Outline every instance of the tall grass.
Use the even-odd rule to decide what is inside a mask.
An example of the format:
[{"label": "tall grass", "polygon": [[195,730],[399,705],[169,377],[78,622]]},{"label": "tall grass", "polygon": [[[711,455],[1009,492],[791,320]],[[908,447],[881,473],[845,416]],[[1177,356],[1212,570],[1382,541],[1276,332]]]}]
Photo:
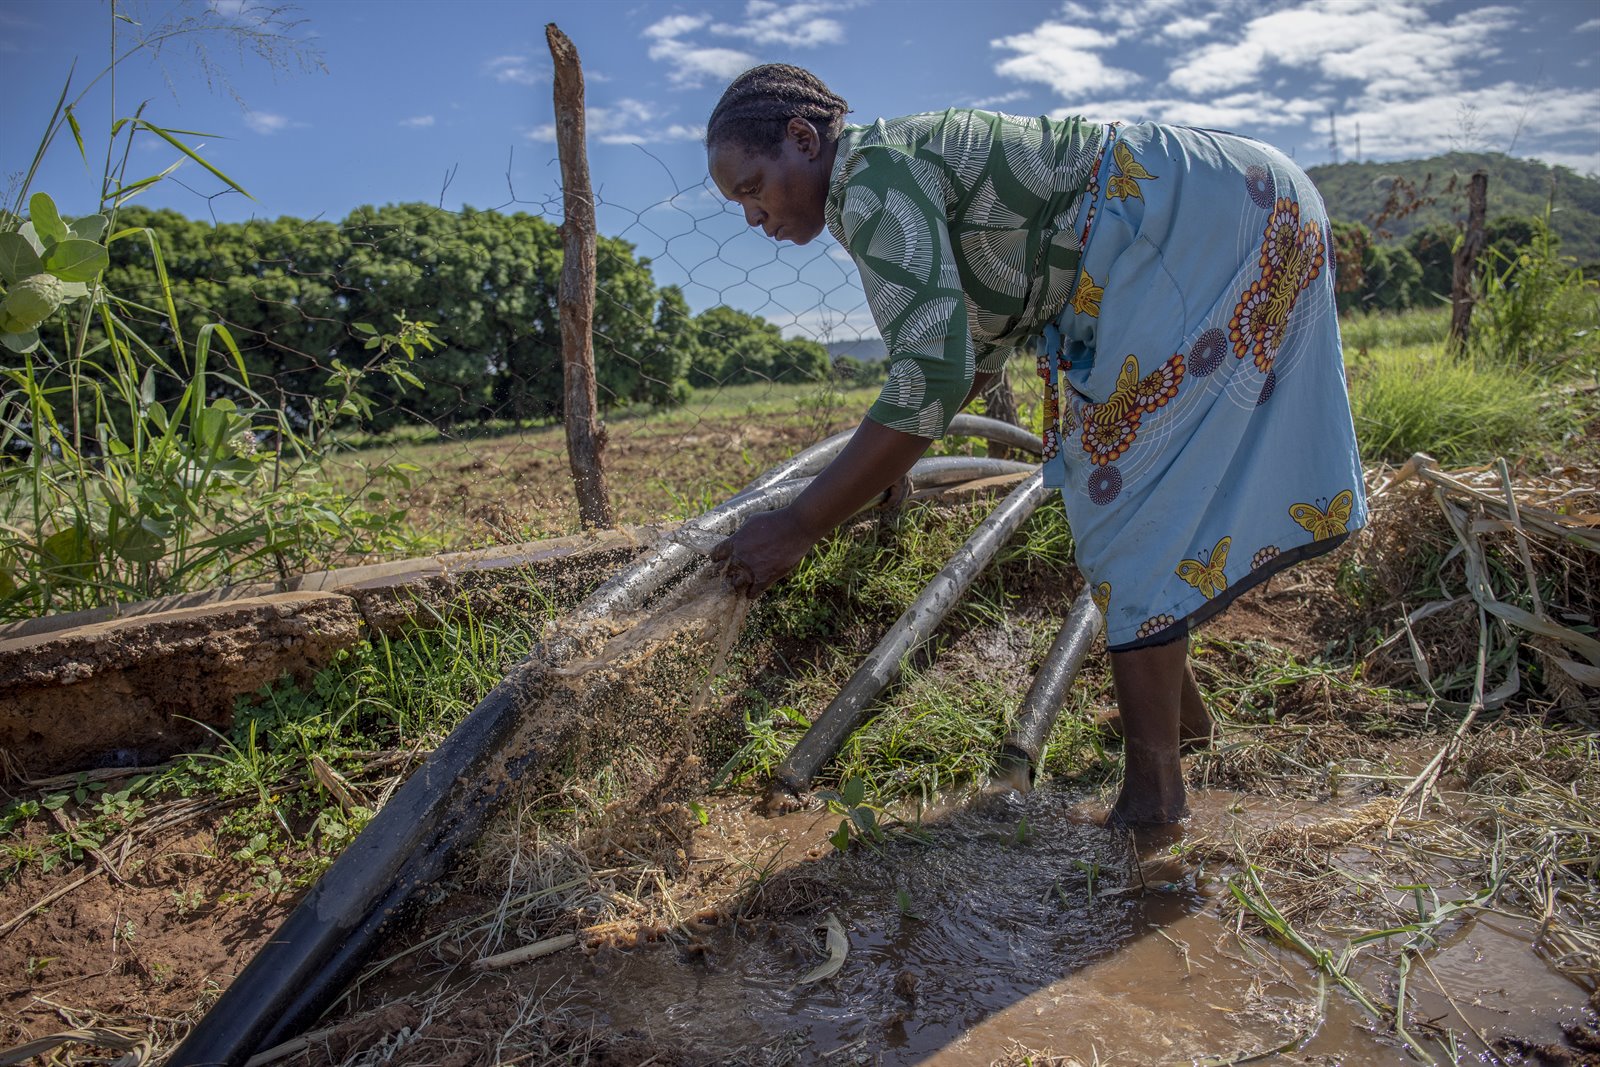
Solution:
[{"label": "tall grass", "polygon": [[1415,452],[1426,452],[1447,465],[1477,464],[1499,455],[1518,457],[1552,444],[1571,421],[1571,413],[1544,393],[1538,381],[1503,364],[1472,355],[1451,356],[1438,344],[1412,344],[1376,348],[1346,356],[1352,411],[1363,460],[1401,462]]},{"label": "tall grass", "polygon": [[1526,366],[1545,374],[1600,371],[1600,283],[1586,278],[1574,259],[1558,254],[1556,240],[1546,221],[1535,229],[1532,239],[1513,255],[1491,249],[1479,273],[1479,300],[1473,316],[1472,346],[1480,355],[1510,364]]},{"label": "tall grass", "polygon": [[[87,163],[82,129],[69,75],[9,210],[0,211],[0,488],[0,620],[161,596],[215,585],[275,578],[410,544],[401,512],[387,505],[378,484],[406,477],[396,466],[370,471],[360,494],[337,487],[323,472],[328,430],[338,419],[363,417],[370,411],[362,380],[373,371],[420,386],[404,365],[433,343],[428,322],[400,321],[398,335],[358,322],[349,347],[373,355],[332,362],[319,394],[298,411],[270,403],[252,386],[243,354],[224,323],[207,323],[187,339],[177,309],[191,302],[166,274],[161,235],[147,227],[119,228],[119,211],[128,200],[165,179],[173,168],[142,179],[128,174],[135,139],[158,138],[238,192],[245,190],[175,135],[142,117],[143,108],[111,125],[96,214],[62,219],[50,194],[29,189],[37,165],[65,129]],[[132,54],[177,39],[214,34],[269,58],[295,45],[272,14],[252,30],[202,15],[146,29],[118,14],[112,5],[112,62],[90,87]],[[148,246],[159,283],[160,307],[144,308],[106,288],[109,246],[129,241]],[[132,27],[132,45],[117,37],[123,21]]]},{"label": "tall grass", "polygon": [[1340,319],[1340,331],[1346,353],[1400,345],[1443,344],[1447,338],[1449,322],[1449,308],[1441,306],[1433,308],[1416,308],[1401,312],[1359,312]]}]

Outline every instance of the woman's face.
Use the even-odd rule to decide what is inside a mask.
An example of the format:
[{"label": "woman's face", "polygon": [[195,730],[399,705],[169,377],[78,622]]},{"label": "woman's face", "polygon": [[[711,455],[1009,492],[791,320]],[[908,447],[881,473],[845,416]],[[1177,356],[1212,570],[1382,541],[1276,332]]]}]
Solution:
[{"label": "woman's face", "polygon": [[711,147],[708,156],[709,173],[723,196],[743,209],[748,225],[760,227],[771,238],[804,245],[820,234],[826,225],[824,210],[836,144],[825,144],[813,124],[802,118],[791,118],[777,157],[771,157],[723,141]]}]

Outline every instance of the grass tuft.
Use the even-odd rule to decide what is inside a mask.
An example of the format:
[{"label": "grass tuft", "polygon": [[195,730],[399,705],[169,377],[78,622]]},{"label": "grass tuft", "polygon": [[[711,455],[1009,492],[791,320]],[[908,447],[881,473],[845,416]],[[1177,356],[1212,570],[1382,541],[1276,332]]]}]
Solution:
[{"label": "grass tuft", "polygon": [[1527,374],[1476,357],[1447,355],[1438,345],[1413,344],[1376,349],[1348,358],[1352,413],[1364,461],[1400,463],[1416,452],[1426,452],[1448,466],[1465,465],[1498,455],[1522,456],[1551,447],[1570,423],[1570,414],[1542,392]]}]

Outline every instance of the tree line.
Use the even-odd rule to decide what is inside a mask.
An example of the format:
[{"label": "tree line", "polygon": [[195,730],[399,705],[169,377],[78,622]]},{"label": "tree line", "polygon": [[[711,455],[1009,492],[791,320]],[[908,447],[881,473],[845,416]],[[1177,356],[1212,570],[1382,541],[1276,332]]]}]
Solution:
[{"label": "tree line", "polygon": [[[161,263],[150,241],[115,241],[105,283],[131,316],[144,317],[159,336],[170,291],[187,337],[209,322],[226,323],[242,352],[252,386],[267,402],[291,412],[308,407],[340,366],[359,368],[368,359],[366,327],[388,332],[406,318],[434,320],[437,346],[410,369],[420,388],[396,378],[373,377],[366,385],[371,403],[364,424],[376,429],[424,421],[440,427],[498,419],[532,421],[560,418],[563,391],[557,299],[562,253],[558,227],[537,215],[466,208],[458,212],[411,203],[357,208],[340,222],[292,217],[210,225],[168,210],[127,207],[118,219],[118,229],[148,227],[158,236]],[[834,372],[865,380],[883,369],[844,358],[831,364],[825,347],[805,339],[784,339],[775,324],[723,305],[693,315],[679,287],[656,285],[649,261],[624,239],[598,238],[594,337],[599,404],[607,411],[637,405],[666,409],[683,403],[694,389],[761,381],[821,380]],[[1395,311],[1439,304],[1448,299],[1457,229],[1446,223],[1424,224],[1397,241],[1360,223],[1332,221],[1339,310]],[[1503,216],[1489,224],[1487,262],[1502,254],[1508,261],[1546,225],[1538,218]]]},{"label": "tree line", "polygon": [[[497,419],[538,420],[561,416],[562,370],[557,295],[563,252],[558,227],[535,215],[466,208],[458,212],[409,203],[356,209],[340,222],[292,217],[210,225],[169,210],[124,208],[117,228],[148,227],[158,236],[160,262],[149,241],[115,242],[105,286],[160,336],[167,292],[173,297],[187,337],[207,322],[223,322],[238,343],[254,389],[270,402],[292,411],[311,403],[334,369],[366,363],[367,326],[386,332],[404,320],[433,320],[434,351],[410,368],[421,388],[378,377],[370,382],[371,428],[422,421],[441,426]],[[599,403],[608,410],[634,405],[669,407],[685,402],[692,388],[754,382],[822,379],[830,370],[826,348],[806,339],[786,339],[766,320],[725,306],[693,314],[678,286],[656,286],[650,264],[627,240],[599,237],[594,335]]]},{"label": "tree line", "polygon": [[[1436,307],[1448,304],[1452,283],[1454,250],[1462,232],[1454,225],[1437,221],[1417,228],[1399,240],[1390,239],[1362,223],[1336,220],[1331,220],[1334,250],[1337,303],[1341,314],[1357,311],[1400,311],[1416,307]],[[1519,251],[1533,243],[1536,238],[1548,235],[1552,249],[1559,246],[1559,238],[1548,231],[1543,218],[1506,215],[1491,220],[1486,227],[1486,249],[1479,263],[1491,265],[1514,263]]]}]

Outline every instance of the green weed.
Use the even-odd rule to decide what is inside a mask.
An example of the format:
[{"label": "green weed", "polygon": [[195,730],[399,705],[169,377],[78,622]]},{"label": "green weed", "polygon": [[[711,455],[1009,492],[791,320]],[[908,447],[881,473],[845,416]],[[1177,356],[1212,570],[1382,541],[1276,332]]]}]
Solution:
[{"label": "green weed", "polygon": [[1443,345],[1447,338],[1450,314],[1447,306],[1431,308],[1418,308],[1400,312],[1359,312],[1340,318],[1340,332],[1347,359],[1364,350],[1414,345]]},{"label": "green weed", "polygon": [[1472,355],[1450,355],[1437,345],[1407,345],[1371,350],[1350,359],[1348,366],[1352,412],[1363,461],[1400,463],[1417,451],[1428,453],[1447,466],[1482,462],[1496,455],[1527,455],[1552,446],[1568,425],[1571,413],[1528,380],[1526,373]]},{"label": "green weed", "polygon": [[[40,161],[67,128],[88,162],[76,109],[88,88],[69,101],[69,75],[9,211],[0,211],[0,347],[8,352],[0,393],[0,620],[290,575],[330,564],[343,553],[393,552],[407,547],[403,511],[387,506],[380,485],[407,477],[398,466],[370,470],[362,493],[344,493],[323,476],[327,429],[337,420],[370,414],[366,380],[373,375],[420,386],[406,365],[432,345],[431,323],[400,317],[395,334],[357,323],[370,357],[353,364],[334,357],[319,394],[291,410],[283,399],[275,406],[253,388],[245,357],[223,322],[186,330],[178,311],[191,297],[175,289],[165,267],[161,236],[148,227],[118,227],[123,204],[172,172],[134,179],[127,172],[135,141],[161,140],[239,193],[245,190],[178,136],[143,117],[143,107],[111,124],[96,212],[63,219],[50,195],[30,187]],[[160,307],[144,307],[106,288],[111,247],[122,241],[148,248],[158,285]],[[136,51],[208,29],[189,20],[153,33],[118,15],[113,21],[113,62],[90,87]],[[240,24],[227,32],[264,55],[293,45],[269,17],[253,30]],[[135,29],[131,48],[117,42],[118,18]]]},{"label": "green weed", "polygon": [[1546,221],[1535,228],[1532,239],[1513,255],[1490,248],[1480,272],[1480,297],[1472,315],[1471,346],[1482,357],[1515,367],[1528,367],[1542,373],[1563,370],[1600,370],[1600,282],[1586,278],[1574,259],[1558,255],[1557,241]]}]

